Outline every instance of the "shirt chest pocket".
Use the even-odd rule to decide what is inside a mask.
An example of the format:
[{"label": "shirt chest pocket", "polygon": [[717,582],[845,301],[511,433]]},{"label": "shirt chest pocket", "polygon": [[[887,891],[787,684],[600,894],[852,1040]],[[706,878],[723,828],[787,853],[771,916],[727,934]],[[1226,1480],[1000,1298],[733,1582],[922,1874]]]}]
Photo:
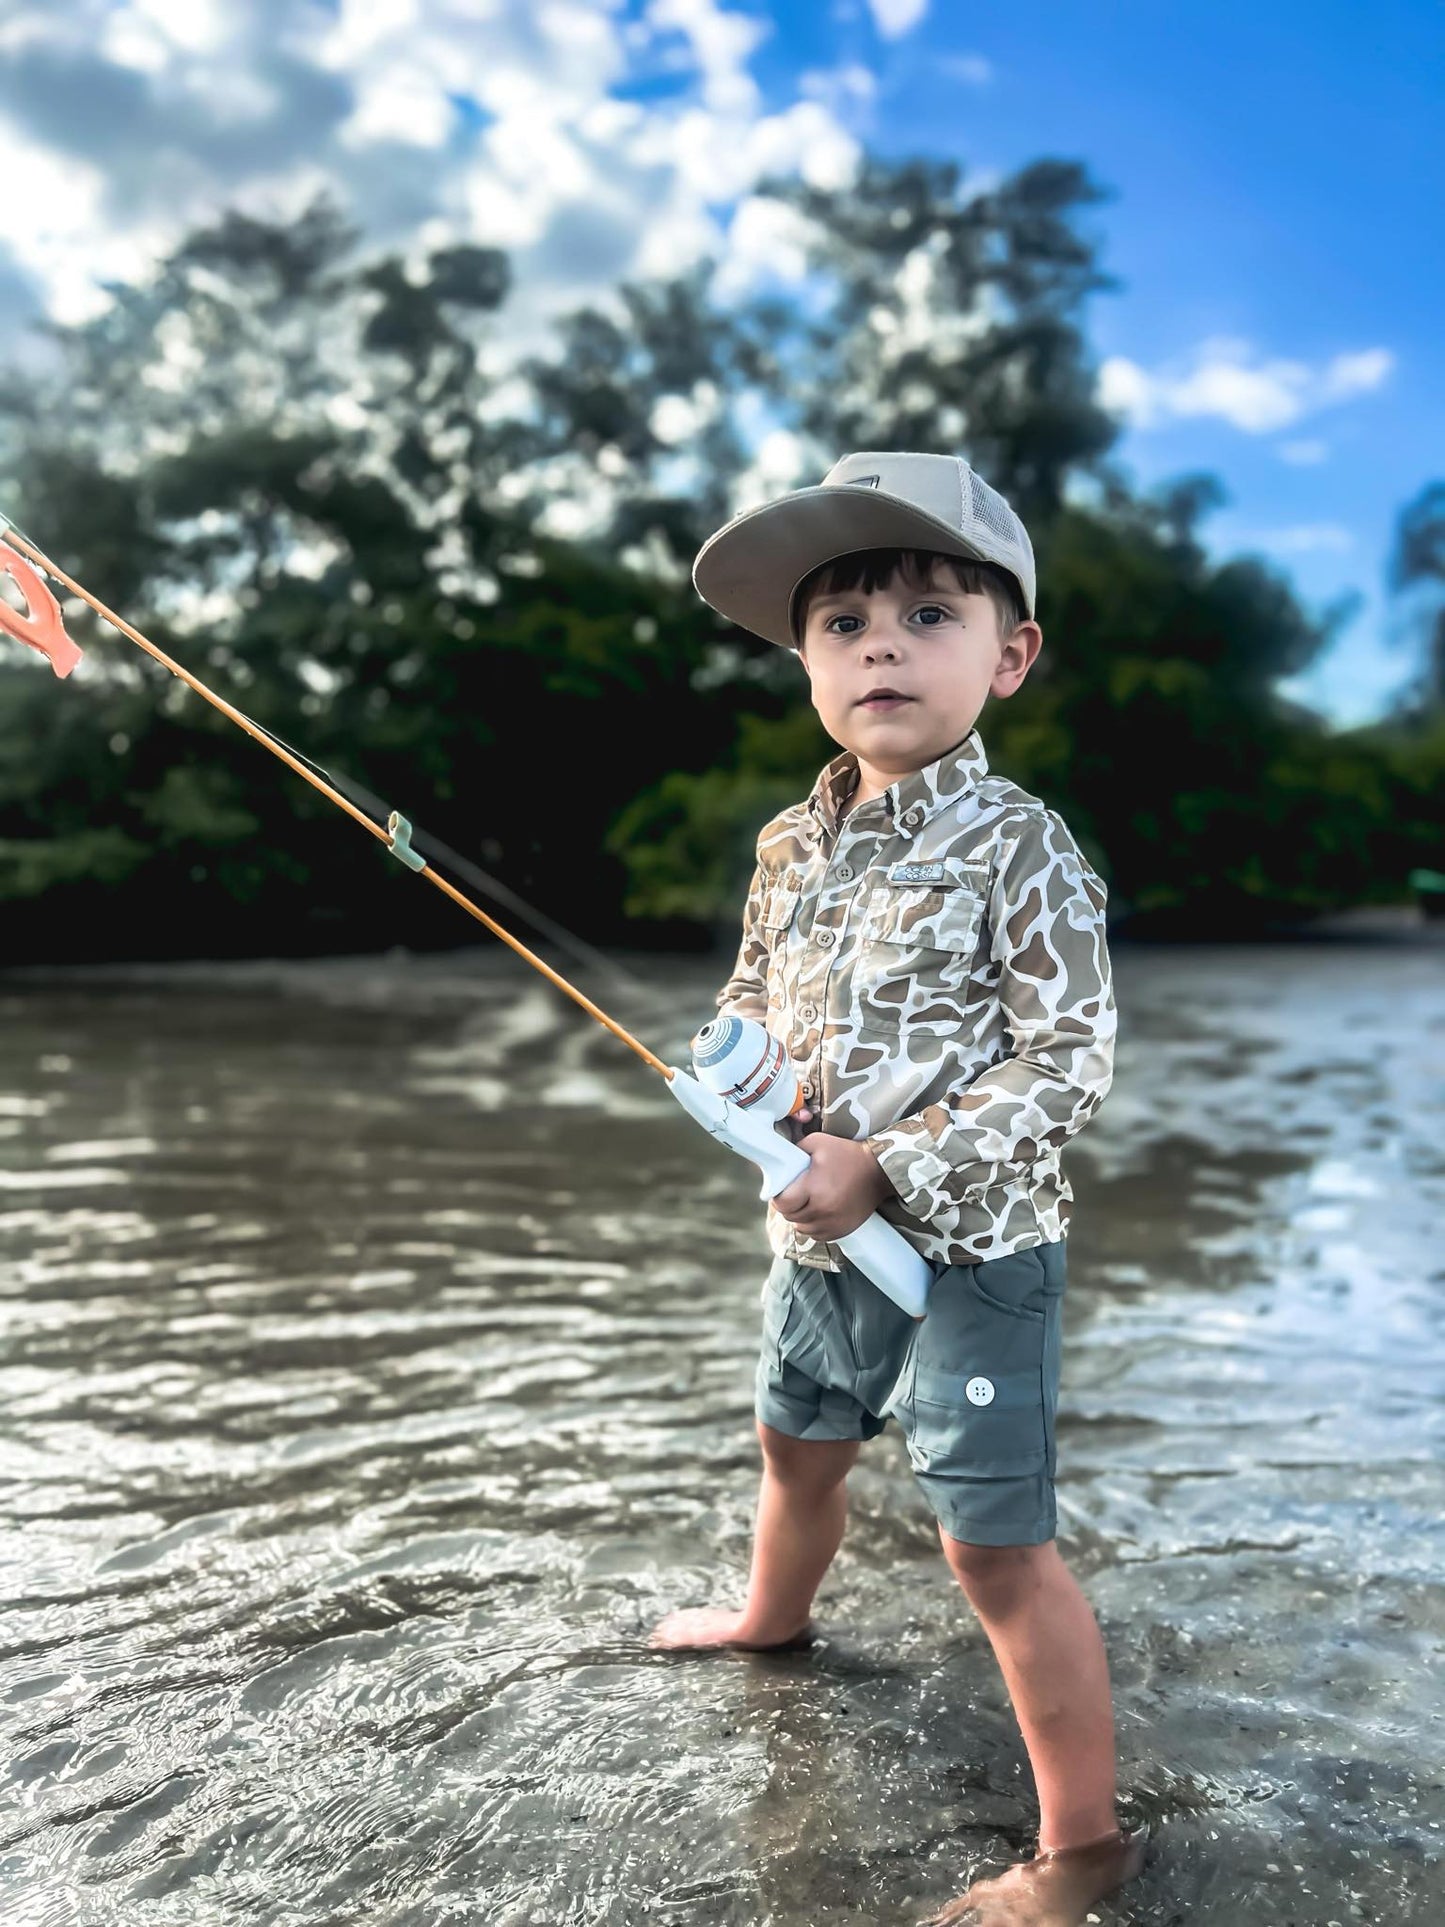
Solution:
[{"label": "shirt chest pocket", "polygon": [[855,1026],[863,1032],[911,1032],[939,1034],[956,1030],[962,1021],[964,996],[984,914],[987,872],[963,870],[944,885],[879,884],[871,891],[863,908],[853,980],[852,1004]]},{"label": "shirt chest pocket", "polygon": [[766,950],[767,997],[769,1005],[777,1005],[784,1001],[784,984],[787,970],[789,941],[795,924],[801,894],[802,876],[795,872],[785,872],[767,887],[763,895],[759,919],[759,931]]}]

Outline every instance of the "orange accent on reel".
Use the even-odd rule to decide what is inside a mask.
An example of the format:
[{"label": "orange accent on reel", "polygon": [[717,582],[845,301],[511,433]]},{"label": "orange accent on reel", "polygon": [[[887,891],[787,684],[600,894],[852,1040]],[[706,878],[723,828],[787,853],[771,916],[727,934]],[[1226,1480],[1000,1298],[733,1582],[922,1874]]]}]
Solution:
[{"label": "orange accent on reel", "polygon": [[26,601],[26,613],[22,615],[0,596],[0,629],[44,655],[58,677],[66,678],[82,659],[83,652],[66,633],[59,605],[37,571],[9,547],[0,542],[0,567],[16,584]]},{"label": "orange accent on reel", "polygon": [[[771,1091],[787,1061],[773,1049],[773,1041],[770,1037],[765,1043],[762,1054],[744,1074],[733,1083],[726,1095],[741,1108],[747,1108],[757,1103]],[[754,1081],[766,1067],[770,1056],[774,1060],[770,1071],[754,1086]]]},{"label": "orange accent on reel", "polygon": [[[786,1116],[795,1116],[805,1106],[803,1092],[791,1060],[780,1045],[773,1051],[777,1041],[770,1034],[762,1055],[746,1073],[731,1085],[723,1095],[743,1110],[757,1104],[771,1092],[778,1079],[790,1071],[794,1072],[794,1097]],[[772,1069],[755,1088],[749,1089],[752,1081],[766,1064],[770,1054],[775,1055]]]}]

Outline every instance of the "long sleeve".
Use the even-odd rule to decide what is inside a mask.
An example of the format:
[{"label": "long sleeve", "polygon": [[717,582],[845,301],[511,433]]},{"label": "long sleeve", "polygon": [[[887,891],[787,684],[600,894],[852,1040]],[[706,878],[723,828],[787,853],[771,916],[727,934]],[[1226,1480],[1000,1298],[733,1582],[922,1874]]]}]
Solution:
[{"label": "long sleeve", "polygon": [[924,1218],[1015,1177],[1079,1130],[1101,1103],[1112,1081],[1116,1015],[1105,929],[1106,886],[1087,863],[1057,812],[1030,811],[990,881],[987,911],[993,956],[999,971],[998,992],[1012,1051],[936,1102],[865,1139],[909,1212]]},{"label": "long sleeve", "polygon": [[767,1005],[767,986],[766,977],[767,945],[761,934],[763,872],[760,864],[755,867],[744,905],[742,938],[731,976],[718,994],[716,1004],[720,1015],[765,1020]]}]

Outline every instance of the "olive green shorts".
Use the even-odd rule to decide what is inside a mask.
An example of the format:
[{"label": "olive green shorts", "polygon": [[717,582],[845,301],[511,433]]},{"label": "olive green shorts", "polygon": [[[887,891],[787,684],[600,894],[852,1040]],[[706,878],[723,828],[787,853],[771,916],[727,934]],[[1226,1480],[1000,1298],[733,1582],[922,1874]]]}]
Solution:
[{"label": "olive green shorts", "polygon": [[989,1545],[1039,1544],[1055,1536],[1055,1422],[1059,1383],[1066,1244],[1061,1239],[982,1262],[936,1267],[924,1319],[915,1321],[848,1261],[838,1273],[776,1257],[764,1286],[762,1341],[755,1382],[755,1414],[769,1427],[806,1440],[870,1439],[894,1416],[902,1430],[916,1478],[945,1533],[962,1542]]}]

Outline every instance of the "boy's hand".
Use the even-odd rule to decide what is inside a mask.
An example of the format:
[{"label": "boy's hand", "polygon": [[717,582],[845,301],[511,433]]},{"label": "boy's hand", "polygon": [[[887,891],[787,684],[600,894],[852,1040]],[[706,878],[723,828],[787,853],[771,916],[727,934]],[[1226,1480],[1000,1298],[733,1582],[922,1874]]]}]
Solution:
[{"label": "boy's hand", "polygon": [[[872,1152],[860,1142],[814,1131],[794,1139],[811,1157],[811,1166],[771,1199],[778,1211],[809,1238],[832,1241],[859,1227],[885,1199],[893,1195],[893,1188]],[[811,1121],[812,1113],[805,1109],[793,1121],[801,1128]]]}]

